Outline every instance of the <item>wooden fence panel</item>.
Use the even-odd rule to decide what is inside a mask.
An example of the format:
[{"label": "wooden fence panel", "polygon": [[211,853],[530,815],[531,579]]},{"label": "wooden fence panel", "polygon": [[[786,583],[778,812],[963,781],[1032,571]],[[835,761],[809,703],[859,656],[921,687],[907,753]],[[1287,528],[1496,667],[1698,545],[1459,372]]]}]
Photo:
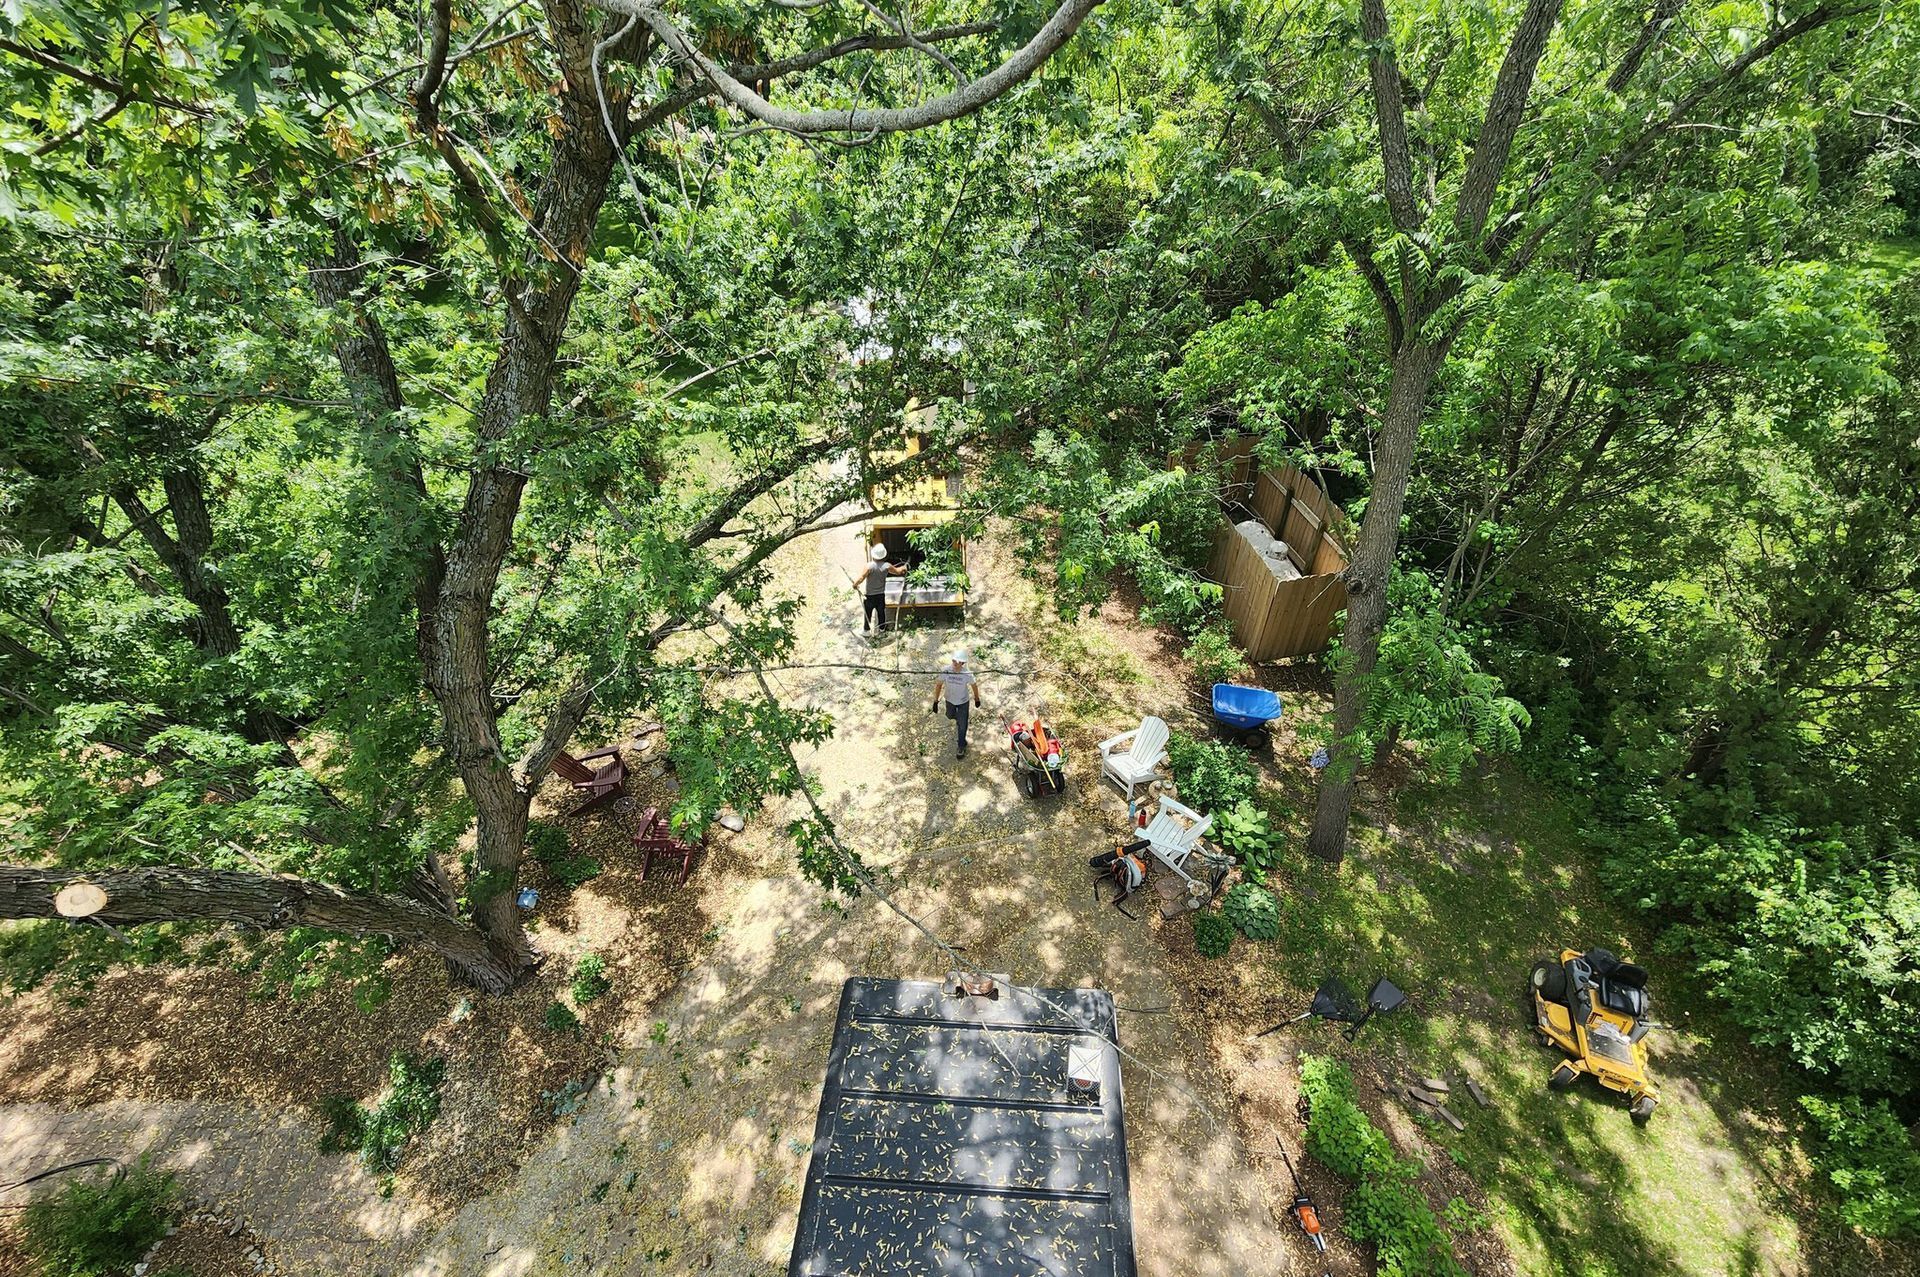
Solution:
[{"label": "wooden fence panel", "polygon": [[[1228,502],[1243,505],[1286,543],[1295,565],[1304,575],[1284,583],[1274,577],[1266,561],[1241,538],[1224,517],[1219,525],[1207,572],[1225,590],[1224,611],[1238,642],[1256,662],[1317,653],[1328,647],[1336,618],[1347,604],[1346,589],[1337,575],[1348,566],[1346,547],[1353,532],[1344,514],[1310,476],[1289,465],[1257,467],[1253,439],[1244,437],[1212,445],[1224,464],[1221,497]],[[1174,464],[1193,465],[1202,445],[1192,446],[1173,457]]]}]

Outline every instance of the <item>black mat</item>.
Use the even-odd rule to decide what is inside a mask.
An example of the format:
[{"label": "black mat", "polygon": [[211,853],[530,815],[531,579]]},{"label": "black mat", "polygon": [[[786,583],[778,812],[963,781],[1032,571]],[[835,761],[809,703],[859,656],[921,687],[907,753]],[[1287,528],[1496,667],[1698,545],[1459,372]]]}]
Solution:
[{"label": "black mat", "polygon": [[1098,990],[1035,989],[1070,1015],[1063,1015],[1005,987],[996,999],[946,996],[939,982],[856,978],[843,991],[789,1274],[798,1277],[1135,1277],[1118,1057],[1102,1048],[1098,1102],[1072,1098],[1066,1077],[1069,1048],[1094,1045],[1116,1030],[1111,996]]}]

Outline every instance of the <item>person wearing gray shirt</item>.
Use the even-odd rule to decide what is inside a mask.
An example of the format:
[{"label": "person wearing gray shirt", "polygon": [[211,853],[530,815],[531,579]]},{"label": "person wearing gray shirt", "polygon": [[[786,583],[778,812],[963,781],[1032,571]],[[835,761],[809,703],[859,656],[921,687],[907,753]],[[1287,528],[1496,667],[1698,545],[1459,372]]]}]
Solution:
[{"label": "person wearing gray shirt", "polygon": [[949,668],[940,672],[936,680],[935,696],[929,712],[937,712],[943,699],[947,706],[948,716],[956,722],[956,760],[964,758],[967,751],[967,735],[971,709],[979,707],[980,699],[976,676],[967,669],[970,653],[963,647],[952,654]]},{"label": "person wearing gray shirt", "polygon": [[885,546],[876,544],[870,548],[869,563],[863,574],[864,600],[863,633],[867,633],[877,617],[879,630],[884,633],[890,628],[886,619],[885,600],[886,581],[889,576],[904,576],[908,570],[905,565],[890,564]]}]

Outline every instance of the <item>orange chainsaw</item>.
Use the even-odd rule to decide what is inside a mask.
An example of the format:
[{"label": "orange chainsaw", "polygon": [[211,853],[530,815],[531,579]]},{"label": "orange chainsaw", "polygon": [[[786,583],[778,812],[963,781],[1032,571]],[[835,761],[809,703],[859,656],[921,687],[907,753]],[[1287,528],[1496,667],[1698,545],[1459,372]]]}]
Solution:
[{"label": "orange chainsaw", "polygon": [[1328,1249],[1328,1244],[1316,1207],[1307,1193],[1282,1140],[1276,1130],[1275,1138],[1294,1185],[1295,1194],[1290,1210],[1297,1224],[1313,1245],[1317,1252],[1324,1254]]}]

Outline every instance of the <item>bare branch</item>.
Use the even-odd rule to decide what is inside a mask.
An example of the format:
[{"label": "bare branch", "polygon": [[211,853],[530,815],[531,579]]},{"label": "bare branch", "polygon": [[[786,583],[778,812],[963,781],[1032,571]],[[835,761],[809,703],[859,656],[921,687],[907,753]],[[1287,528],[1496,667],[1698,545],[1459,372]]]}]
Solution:
[{"label": "bare branch", "polygon": [[1618,94],[1624,91],[1637,73],[1647,55],[1659,41],[1672,21],[1684,4],[1684,0],[1657,0],[1635,42],[1608,78],[1607,87],[1610,92]]},{"label": "bare branch", "polygon": [[912,48],[938,63],[952,75],[957,87],[965,87],[967,79],[950,57],[934,46],[918,38],[904,18],[891,16],[871,0],[861,0],[863,7],[891,28]]},{"label": "bare branch", "polygon": [[594,0],[608,10],[638,17],[679,60],[693,67],[727,101],[761,123],[799,135],[887,133],[916,130],[975,112],[1034,74],[1073,34],[1101,0],[1066,0],[1027,44],[988,74],[948,94],[913,107],[807,111],[777,107],[699,50],[697,44],[658,9],[653,0]]}]

